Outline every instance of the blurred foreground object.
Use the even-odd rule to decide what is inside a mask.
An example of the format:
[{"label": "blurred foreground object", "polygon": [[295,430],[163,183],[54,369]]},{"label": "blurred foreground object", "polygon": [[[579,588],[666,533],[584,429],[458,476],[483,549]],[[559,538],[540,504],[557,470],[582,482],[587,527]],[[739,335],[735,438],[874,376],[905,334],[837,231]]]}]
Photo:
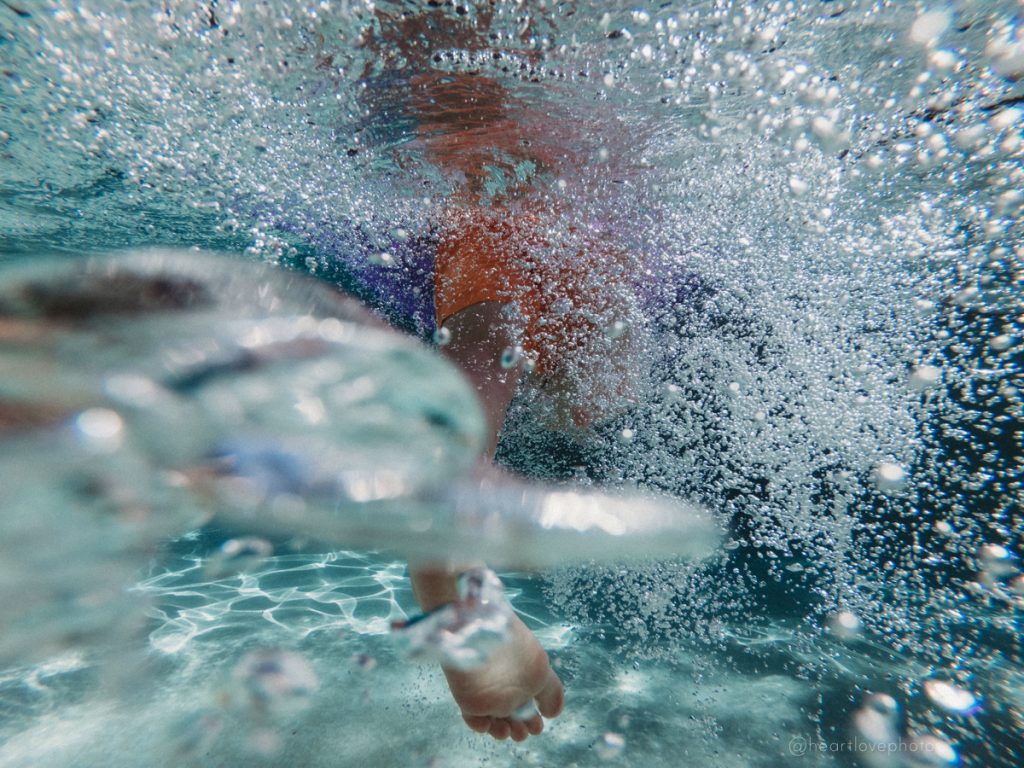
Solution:
[{"label": "blurred foreground object", "polygon": [[353,300],[310,278],[233,258],[198,252],[144,251],[111,256],[46,259],[6,266],[0,273],[0,484],[5,489],[0,529],[0,606],[7,628],[0,642],[0,665],[26,661],[28,656],[104,644],[138,614],[124,590],[165,542],[216,516],[242,533],[300,537],[329,546],[387,547],[421,559],[485,558],[493,564],[538,567],[587,560],[615,561],[629,556],[702,557],[716,550],[719,531],[712,518],[700,511],[666,499],[619,497],[550,488],[504,479],[482,481],[473,473],[482,450],[484,421],[472,390],[455,368],[417,341],[392,331]]}]

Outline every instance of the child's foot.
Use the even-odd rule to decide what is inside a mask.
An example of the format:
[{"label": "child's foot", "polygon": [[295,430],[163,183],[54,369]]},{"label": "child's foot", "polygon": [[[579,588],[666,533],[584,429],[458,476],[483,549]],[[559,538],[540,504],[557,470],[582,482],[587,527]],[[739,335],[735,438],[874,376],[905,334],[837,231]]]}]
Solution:
[{"label": "child's foot", "polygon": [[556,717],[562,709],[564,694],[562,684],[550,665],[547,655],[535,637],[518,617],[513,616],[508,643],[496,652],[484,667],[472,670],[444,670],[453,696],[470,728],[480,733],[488,733],[496,739],[512,738],[521,742],[529,735],[539,735],[543,729],[542,715],[548,718]]}]

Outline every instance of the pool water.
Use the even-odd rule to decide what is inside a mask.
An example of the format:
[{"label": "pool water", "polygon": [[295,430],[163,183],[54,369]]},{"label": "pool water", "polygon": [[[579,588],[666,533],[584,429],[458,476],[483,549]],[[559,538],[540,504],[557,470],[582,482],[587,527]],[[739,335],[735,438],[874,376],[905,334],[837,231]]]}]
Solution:
[{"label": "pool water", "polygon": [[[801,765],[1019,765],[1024,718],[1020,345],[1024,23],[1014,0],[619,3],[183,2],[29,3],[0,2],[0,476],[5,504],[0,524],[0,765]],[[496,461],[530,479],[490,499],[469,481],[483,426],[461,379],[433,351],[432,264],[447,209],[467,194],[547,216],[542,260],[574,259],[585,243],[629,254],[629,298],[571,363],[571,375],[605,393],[607,371],[627,372],[631,396],[604,411],[586,434],[553,427],[549,392],[527,375],[512,404]],[[414,551],[466,553],[467,508],[498,509],[487,551],[502,573],[513,606],[541,638],[567,688],[566,711],[527,743],[495,742],[466,730],[436,668],[406,659],[390,625],[415,613],[403,556]],[[583,494],[587,533],[540,522],[555,493]],[[341,288],[407,334],[404,338],[300,273]],[[601,539],[604,511],[628,527]]]}]

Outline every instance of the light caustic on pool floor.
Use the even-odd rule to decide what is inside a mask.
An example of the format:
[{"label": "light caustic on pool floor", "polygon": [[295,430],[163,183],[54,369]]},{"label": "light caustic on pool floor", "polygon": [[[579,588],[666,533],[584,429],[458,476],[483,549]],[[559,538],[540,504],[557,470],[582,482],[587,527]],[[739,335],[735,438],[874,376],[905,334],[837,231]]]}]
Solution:
[{"label": "light caustic on pool floor", "polygon": [[[41,250],[167,242],[245,249],[251,258],[287,262],[343,284],[386,312],[399,313],[373,286],[416,285],[441,212],[466,179],[438,169],[434,134],[452,135],[470,149],[480,134],[474,124],[448,119],[426,130],[405,105],[417,76],[496,82],[509,95],[503,111],[486,117],[506,127],[480,185],[492,197],[526,182],[550,216],[547,259],[560,259],[597,237],[631,254],[643,276],[623,317],[601,317],[600,350],[628,348],[637,402],[602,425],[593,445],[560,442],[536,427],[550,404],[529,379],[513,408],[498,459],[514,468],[661,490],[713,509],[729,530],[721,560],[622,567],[568,567],[544,575],[544,600],[561,622],[594,629],[641,664],[684,665],[694,643],[728,682],[692,710],[710,744],[735,744],[744,726],[715,704],[744,689],[740,672],[780,671],[813,691],[778,729],[817,744],[844,743],[853,728],[862,743],[896,745],[850,757],[863,764],[892,766],[959,759],[971,765],[1016,765],[1023,717],[1015,618],[1021,607],[1020,531],[1021,137],[1024,40],[1016,2],[767,2],[697,2],[685,7],[437,4],[421,38],[425,56],[387,36],[406,7],[349,3],[165,3],[161,11],[124,2],[97,8],[61,2],[42,12],[6,3],[0,10],[8,74],[1,94],[0,151],[6,154],[0,220],[11,253],[28,260]],[[579,764],[597,756],[644,765],[665,741],[666,721],[645,705],[579,739],[552,728],[552,744],[587,743]],[[27,508],[41,509],[39,531],[91,525],[95,514],[53,497],[80,499],[80,485],[44,482],[46,461],[19,458],[13,444],[4,461]],[[103,447],[122,434],[110,408],[84,409],[33,410],[32,423],[75,423],[80,437]],[[110,548],[101,533],[57,538],[53,563]],[[29,354],[15,378],[76,388]],[[96,504],[121,510],[134,489],[117,482],[90,491]],[[38,648],[48,653],[107,625],[99,619]],[[632,683],[596,677],[592,688],[630,700]],[[40,598],[55,606],[60,575],[40,583]],[[410,291],[410,328],[430,336]],[[87,568],[84,581],[110,589],[109,572]],[[601,657],[599,637],[577,652]],[[233,556],[222,549],[208,577]],[[581,360],[581,380],[601,366]],[[817,748],[821,761],[850,758]],[[765,753],[788,758],[786,742]],[[120,390],[144,397],[129,380]],[[529,158],[514,144],[532,141]],[[18,559],[31,574],[42,564]]]}]

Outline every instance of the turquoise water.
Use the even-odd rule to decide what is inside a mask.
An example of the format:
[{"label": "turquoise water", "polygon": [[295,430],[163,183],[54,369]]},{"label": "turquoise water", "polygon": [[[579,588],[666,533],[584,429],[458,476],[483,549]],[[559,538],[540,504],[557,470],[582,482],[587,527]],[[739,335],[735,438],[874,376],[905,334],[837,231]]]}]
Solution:
[{"label": "turquoise water", "polygon": [[[0,2],[0,472],[5,502],[0,528],[0,765],[730,765],[1017,766],[1024,719],[1021,648],[1020,172],[1024,52],[1019,5],[1011,1],[636,4],[441,5],[276,2],[28,4]],[[295,273],[341,286],[403,329],[429,340],[429,266],[445,206],[470,186],[499,201],[522,188],[551,216],[546,259],[568,258],[591,236],[632,254],[635,299],[596,344],[628,368],[633,397],[582,435],[551,429],[549,393],[527,376],[513,403],[497,462],[530,478],[491,494],[468,481],[483,429],[463,382],[426,344],[395,335]],[[411,551],[467,553],[475,537],[504,576],[512,604],[542,639],[567,687],[566,712],[525,744],[495,743],[466,730],[436,668],[407,660],[389,626],[414,612],[404,560]],[[466,83],[473,99],[499,84],[501,109],[413,106],[417,75]],[[606,357],[582,355],[573,373],[600,391]],[[486,153],[486,174],[477,180],[458,165],[468,150]],[[402,37],[389,32],[403,13],[429,21]]]}]

